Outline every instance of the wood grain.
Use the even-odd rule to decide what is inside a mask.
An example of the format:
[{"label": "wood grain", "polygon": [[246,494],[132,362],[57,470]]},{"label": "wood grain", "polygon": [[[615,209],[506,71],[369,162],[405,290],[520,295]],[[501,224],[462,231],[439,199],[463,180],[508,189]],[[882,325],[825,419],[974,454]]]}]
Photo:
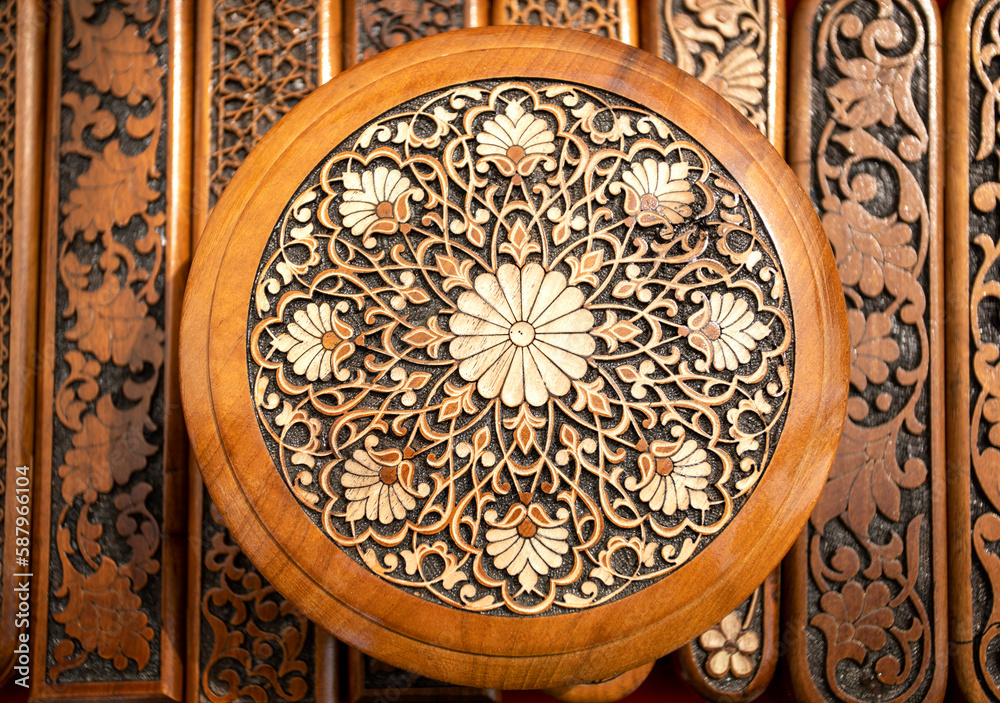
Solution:
[{"label": "wood grain", "polygon": [[344,67],[350,67],[361,61],[385,50],[419,38],[457,29],[489,25],[489,0],[346,0],[345,5],[345,34],[343,47]]},{"label": "wood grain", "polygon": [[[712,0],[706,3],[689,0],[654,0],[641,6],[641,47],[670,62],[715,89],[762,132],[782,155],[785,147],[786,25],[784,3],[770,0]],[[777,574],[773,574],[723,627],[721,622],[714,628],[718,634],[731,632],[733,622],[740,620],[731,643],[727,633],[721,648],[707,649],[701,643],[716,644],[717,635],[709,633],[688,643],[675,653],[675,662],[683,678],[708,700],[747,701],[768,687],[777,663],[777,637],[780,615]],[[744,650],[731,651],[741,637]],[[707,664],[713,658],[714,669],[710,671]]]},{"label": "wood grain", "polygon": [[187,184],[190,177],[190,4],[178,2],[144,5],[108,3],[98,12],[93,4],[74,0],[53,6],[49,28],[47,153],[42,254],[39,409],[37,431],[37,489],[34,516],[38,531],[34,557],[32,694],[35,699],[92,700],[113,695],[142,700],[178,699],[182,694],[183,547],[186,450],[176,387],[176,333],[189,239]]},{"label": "wood grain", "polygon": [[37,2],[8,0],[0,5],[0,214],[0,687],[13,676],[24,677],[30,667],[29,654],[18,638],[27,628],[27,603],[19,595],[31,587],[31,577],[16,575],[30,573],[27,561],[20,567],[17,558],[30,558],[31,510],[30,502],[33,460],[38,276],[38,253],[40,237],[42,145],[43,121],[36,117],[43,111],[43,82],[41,78],[44,58],[45,28],[43,9]]},{"label": "wood grain", "polygon": [[848,417],[831,475],[808,525],[788,557],[784,576],[792,683],[799,700],[940,701],[945,691],[947,664],[944,425],[942,269],[943,181],[939,19],[936,4],[928,2],[848,0],[811,2],[798,6],[792,40],[789,124],[789,159],[820,213],[836,257],[847,301],[852,361]]},{"label": "wood grain", "polygon": [[1000,669],[993,654],[1000,618],[997,594],[1000,587],[1000,563],[991,547],[1000,524],[1000,496],[996,495],[998,446],[996,424],[1000,417],[996,411],[1000,388],[994,381],[998,331],[995,263],[998,259],[996,197],[1000,175],[996,145],[997,118],[995,76],[990,53],[998,44],[996,2],[952,2],[947,18],[946,63],[947,102],[949,106],[947,168],[946,274],[948,359],[947,381],[949,554],[950,560],[950,663],[967,701],[982,702],[1000,699]]},{"label": "wood grain", "polygon": [[[278,120],[319,84],[339,72],[340,3],[293,0],[277,3],[212,0],[199,3],[197,22],[198,61],[194,132],[193,225],[195,248],[214,205],[242,161]],[[338,684],[334,639],[314,625],[261,575],[230,533],[202,484],[200,470],[191,471],[189,540],[187,701],[215,703],[244,700],[309,703],[334,700]]]},{"label": "wood grain", "polygon": [[[337,634],[393,665],[408,666],[432,677],[475,685],[525,687],[568,684],[580,679],[602,678],[645,663],[708,626],[749,594],[741,589],[766,576],[797,530],[824,478],[813,468],[831,460],[846,394],[847,341],[839,307],[841,298],[828,248],[793,177],[767,142],[726,103],[697,81],[640,51],[585,33],[526,27],[477,29],[429,38],[375,57],[321,88],[281,121],[241,167],[216,210],[198,259],[185,311],[183,354],[186,361],[183,386],[193,443],[220,512],[240,527],[240,538],[253,547],[260,568],[312,616],[337,629]],[[297,471],[291,484],[286,482],[287,461],[304,461],[318,472],[328,463],[280,454],[279,462],[265,444],[265,429],[254,408],[257,401],[278,409],[281,399],[257,382],[248,389],[247,322],[242,301],[254,300],[252,314],[259,316],[264,297],[254,294],[256,270],[273,262],[273,247],[260,259],[260,251],[296,197],[295,218],[302,223],[312,216],[302,208],[314,192],[294,193],[317,173],[318,159],[355,159],[331,150],[353,132],[401,102],[500,70],[503,79],[533,71],[534,81],[585,81],[601,90],[615,90],[626,101],[642,99],[644,107],[628,110],[660,110],[669,95],[671,119],[681,119],[682,129],[718,159],[737,184],[748,178],[761,193],[780,194],[777,206],[759,211],[763,229],[786,233],[776,244],[776,255],[793,274],[784,279],[793,309],[825,322],[796,329],[798,341],[809,352],[796,354],[789,404],[781,441],[755,494],[765,498],[743,504],[732,526],[772,525],[762,538],[755,530],[727,529],[716,535],[694,561],[712,572],[680,568],[643,591],[640,598],[623,598],[587,611],[585,601],[566,599],[557,607],[578,609],[566,622],[575,632],[572,638],[560,636],[554,617],[503,617],[499,619],[429,601],[450,589],[451,562],[444,558],[447,571],[412,587],[425,589],[426,595],[416,596],[371,573],[378,567],[383,574],[400,567],[398,580],[404,579],[403,558],[381,561],[332,546],[334,520],[341,526],[349,515],[340,507],[317,525],[306,512],[312,491],[325,490],[329,479]],[[406,194],[414,182],[359,163],[344,179],[343,203],[328,211],[351,215],[351,248],[368,248],[368,230],[405,237],[421,222],[412,220]],[[501,605],[513,614],[531,606],[531,598],[555,592],[547,571],[532,562],[532,572],[502,556],[504,533],[524,511],[513,540],[566,540],[526,490],[512,495],[510,486],[497,485],[496,491],[520,500],[501,526],[496,515],[486,515],[499,532],[484,531],[484,540],[501,547],[479,548],[497,560],[492,573],[521,586],[504,597]],[[347,370],[339,365],[350,344],[383,348],[393,332],[372,331],[359,337],[346,334],[339,318],[334,326],[332,305],[302,302],[288,311],[298,326],[288,334],[317,325],[330,330],[302,344],[312,351],[305,357],[275,331],[274,346],[289,348],[288,378],[345,379]],[[762,330],[743,322],[743,307],[731,321],[725,310],[736,311],[734,300],[716,293],[698,297],[701,307],[697,315],[685,312],[687,344],[704,355],[695,366],[703,372],[735,370]],[[410,470],[401,460],[405,443],[398,449],[353,451],[337,475],[355,475],[345,501],[364,505],[350,508],[350,522],[365,517],[366,525],[384,524],[380,539],[397,533],[400,524],[390,500],[391,515],[378,512],[382,488],[374,485],[373,476],[405,506],[399,490],[409,490]],[[661,200],[648,191],[625,204],[638,226],[669,229],[683,221],[681,200],[687,187],[676,184],[663,192],[681,193]],[[537,155],[509,147],[505,153],[479,152],[505,179],[532,178]],[[522,284],[537,254],[538,243],[510,222],[497,252],[520,262]],[[427,300],[415,287],[414,263],[405,263],[397,273],[401,285],[378,299],[388,315],[407,310],[407,295],[415,306]],[[651,447],[642,471],[663,480],[677,467],[679,481],[687,469],[679,442],[676,450]],[[602,406],[594,390],[599,384],[590,380],[582,391],[578,380],[574,412],[619,413],[625,402]],[[689,495],[704,490],[693,482],[674,503],[651,494],[641,499],[671,515],[696,503]],[[529,452],[538,440],[529,423],[510,418],[506,429],[517,430],[518,457]],[[714,346],[736,318],[748,336],[744,348]],[[484,301],[495,282],[508,276],[500,266],[495,273],[476,274],[475,295]],[[534,116],[517,114],[516,104],[505,98],[504,117],[527,128]],[[453,103],[455,109],[501,110],[477,104],[487,96],[481,93]],[[658,170],[653,161],[635,163],[623,181],[628,186],[640,167],[647,178]],[[356,138],[389,140],[398,130],[371,128]],[[434,339],[411,330],[410,348],[428,348]],[[663,551],[670,559],[688,560],[690,547]],[[400,387],[402,407],[414,406],[421,383],[410,396]],[[625,300],[637,289],[626,282],[616,290]],[[832,410],[816,414],[816,398],[826,398]],[[608,642],[607,619],[619,625],[615,640]],[[240,246],[225,246],[235,228],[240,232]],[[233,469],[252,472],[261,470],[237,483]],[[516,88],[528,97],[543,89],[529,86]],[[451,272],[434,275],[462,277],[462,261]],[[495,386],[487,379],[479,397],[486,398]],[[268,361],[267,368],[276,373],[283,356]],[[623,82],[622,62],[636,75]],[[566,265],[570,275],[586,275],[584,269]],[[390,374],[395,383],[404,383],[406,372]],[[219,437],[215,417],[240,437],[228,429]],[[257,420],[261,436],[245,431]],[[350,203],[369,203],[368,209],[348,207]],[[291,370],[299,358],[306,359],[299,371]],[[609,567],[607,576],[614,587],[616,573]],[[337,115],[338,110],[350,110],[350,120]],[[400,157],[384,153],[401,169]],[[270,296],[282,290],[265,283]],[[741,472],[752,470],[753,462],[741,464]],[[266,172],[268,187],[256,187]],[[811,471],[794,473],[799,466],[811,466]],[[547,390],[556,399],[561,391],[554,387]],[[488,91],[513,90],[502,84]],[[458,306],[471,309],[472,297]],[[525,417],[531,400],[518,411]],[[357,601],[345,608],[344,598]]]},{"label": "wood grain", "polygon": [[550,2],[535,0],[495,0],[492,4],[492,22],[496,25],[514,24],[575,29],[618,40],[633,46],[639,46],[638,0],[554,0]]}]

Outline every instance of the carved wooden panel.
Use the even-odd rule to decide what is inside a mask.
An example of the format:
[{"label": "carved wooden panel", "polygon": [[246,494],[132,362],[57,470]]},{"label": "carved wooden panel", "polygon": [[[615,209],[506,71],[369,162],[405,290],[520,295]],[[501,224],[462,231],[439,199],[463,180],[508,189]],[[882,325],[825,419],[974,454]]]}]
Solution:
[{"label": "carved wooden panel", "polygon": [[935,3],[904,0],[813,0],[799,7],[793,34],[789,154],[799,176],[813,197],[836,257],[847,301],[852,360],[848,417],[831,475],[808,525],[790,554],[785,574],[792,680],[800,700],[941,700],[948,668],[945,567],[942,305],[942,144],[938,16]]},{"label": "carved wooden panel", "polygon": [[348,0],[345,4],[345,34],[343,50],[345,68],[349,67],[382,51],[419,38],[461,28],[484,26],[489,23],[489,0]]},{"label": "carved wooden panel", "polygon": [[[299,0],[248,2],[241,0],[210,0],[199,4],[198,23],[199,63],[196,101],[194,185],[194,237],[196,244],[212,207],[247,154],[278,120],[312,90],[339,70],[339,4],[333,0]],[[310,622],[258,572],[224,524],[196,471],[192,471],[191,502],[187,700],[217,703],[239,701],[316,702],[333,700],[336,688],[334,638]]]},{"label": "carved wooden panel", "polygon": [[576,29],[619,40],[634,46],[639,46],[639,25],[637,0],[492,0],[492,24],[519,24]]},{"label": "carved wooden panel", "polygon": [[954,2],[948,16],[947,77],[949,113],[947,269],[948,313],[948,418],[950,577],[951,662],[962,690],[969,701],[992,701],[1000,698],[1000,667],[995,653],[1000,622],[1000,563],[996,551],[996,540],[1000,538],[1000,496],[997,492],[1000,451],[997,364],[1000,323],[998,319],[998,227],[997,198],[1000,193],[1000,152],[997,147],[997,70],[993,57],[1000,42],[998,6],[996,0],[963,0]]},{"label": "carved wooden panel", "polygon": [[40,78],[44,51],[45,24],[41,6],[37,2],[9,0],[0,4],[0,687],[12,674],[23,680],[28,672],[28,648],[18,641],[19,633],[27,630],[29,605],[21,596],[31,590],[30,539],[32,518],[30,502],[33,473],[34,400],[38,277],[38,245],[40,237],[42,122],[38,115],[42,108],[42,82]]},{"label": "carved wooden panel", "polygon": [[54,146],[47,170],[42,286],[42,378],[39,405],[36,523],[39,533],[35,551],[33,696],[77,700],[114,694],[175,699],[181,696],[182,669],[178,649],[183,619],[180,576],[183,572],[185,452],[176,374],[176,336],[189,237],[187,191],[190,161],[185,137],[191,68],[188,4],[179,2],[107,2],[97,6],[85,0],[70,0],[52,6],[47,137]]},{"label": "carved wooden panel", "polygon": [[[644,49],[666,59],[713,88],[757,127],[782,154],[784,149],[786,57],[785,52],[785,3],[765,0],[653,0],[642,5],[641,44]],[[747,700],[768,686],[776,665],[779,608],[777,575],[773,575],[742,606],[707,633],[678,650],[675,661],[684,679],[710,700]]]},{"label": "carved wooden panel", "polygon": [[642,5],[641,47],[700,79],[722,95],[763,133],[780,152],[784,152],[785,92],[786,63],[785,2],[773,0],[651,0]]},{"label": "carved wooden panel", "polygon": [[449,703],[465,702],[472,703],[483,703],[500,701],[500,691],[489,689],[477,689],[453,685],[404,671],[352,648],[348,652],[348,672],[349,688],[347,703],[380,703],[387,700],[396,703],[416,703],[438,701]]}]

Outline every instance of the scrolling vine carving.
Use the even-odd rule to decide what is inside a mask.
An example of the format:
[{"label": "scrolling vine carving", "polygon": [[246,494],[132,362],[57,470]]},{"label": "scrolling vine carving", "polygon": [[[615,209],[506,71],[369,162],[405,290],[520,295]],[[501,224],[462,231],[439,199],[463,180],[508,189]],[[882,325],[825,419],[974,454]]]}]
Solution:
[{"label": "scrolling vine carving", "polygon": [[494,7],[494,19],[497,24],[521,24],[552,27],[560,27],[585,31],[626,42],[630,39],[624,26],[623,15],[635,9],[622,0],[559,0],[555,2],[542,2],[538,0],[498,0]]},{"label": "scrolling vine carving", "polygon": [[771,20],[772,10],[770,0],[663,0],[650,6],[656,10],[656,16],[647,13],[643,20],[659,27],[643,27],[645,47],[710,86],[724,97],[772,141],[776,142],[774,119],[769,117],[772,107],[768,82],[775,79],[770,57],[777,38]]},{"label": "scrolling vine carving", "polygon": [[800,101],[797,116],[811,115],[811,130],[799,134],[800,174],[813,195],[834,250],[847,301],[852,358],[848,417],[830,477],[799,546],[792,628],[809,626],[795,678],[800,695],[841,700],[906,700],[924,697],[940,680],[943,603],[940,584],[941,498],[934,499],[931,486],[943,478],[941,423],[932,419],[931,407],[941,407],[940,341],[932,330],[940,321],[940,228],[937,217],[941,194],[938,151],[936,21],[933,7],[904,0],[843,0],[821,4],[798,29],[810,45],[812,84],[800,83],[795,90],[812,98]]},{"label": "scrolling vine carving", "polygon": [[355,0],[357,10],[353,13],[348,12],[347,16],[356,18],[356,42],[348,44],[347,50],[352,63],[368,58],[388,49],[416,39],[467,26],[466,17],[469,11],[468,5],[479,0]]},{"label": "scrolling vine carving", "polygon": [[[199,651],[196,692],[199,700],[221,703],[250,698],[263,701],[305,701],[318,699],[317,629],[257,571],[226,529],[206,489],[200,486],[201,500],[197,507],[201,519]],[[318,85],[319,24],[321,17],[315,3],[298,0],[250,3],[218,0],[213,5],[211,32],[212,60],[208,162],[199,165],[209,173],[206,206],[212,207],[250,150],[281,117]]]},{"label": "scrolling vine carving", "polygon": [[51,452],[51,509],[54,543],[48,556],[47,635],[48,667],[38,675],[52,683],[157,679],[160,675],[164,594],[161,571],[163,378],[164,213],[166,50],[163,4],[107,3],[102,6],[71,0],[63,6],[62,83],[59,141],[59,200],[55,297],[55,386]]},{"label": "scrolling vine carving", "polygon": [[[967,155],[969,205],[968,229],[964,234],[968,239],[969,342],[969,379],[967,416],[971,469],[968,502],[963,508],[969,512],[969,532],[962,536],[963,548],[969,552],[968,580],[957,585],[972,592],[972,612],[952,614],[967,619],[962,625],[971,631],[972,659],[978,686],[988,697],[1000,697],[1000,673],[993,654],[1000,624],[1000,606],[995,595],[1000,587],[1000,563],[992,546],[1000,536],[1000,495],[997,491],[997,462],[1000,444],[1000,386],[996,364],[1000,333],[996,320],[998,294],[996,266],[1000,253],[994,234],[997,230],[997,198],[1000,193],[1000,152],[996,144],[998,76],[993,57],[1000,43],[1000,13],[995,0],[975,4],[972,14],[969,38],[971,43],[965,47],[970,61],[968,126],[970,149]],[[964,273],[966,262],[958,261]]]},{"label": "scrolling vine carving", "polygon": [[771,240],[742,190],[705,150],[663,119],[619,98],[574,85],[512,82],[498,85],[472,84],[418,98],[368,125],[323,160],[288,205],[263,254],[248,319],[249,382],[262,432],[287,487],[326,535],[363,565],[398,587],[453,607],[504,614],[532,614],[590,607],[644,587],[688,561],[728,524],[758,483],[774,451],[787,407],[793,346],[788,296]]}]

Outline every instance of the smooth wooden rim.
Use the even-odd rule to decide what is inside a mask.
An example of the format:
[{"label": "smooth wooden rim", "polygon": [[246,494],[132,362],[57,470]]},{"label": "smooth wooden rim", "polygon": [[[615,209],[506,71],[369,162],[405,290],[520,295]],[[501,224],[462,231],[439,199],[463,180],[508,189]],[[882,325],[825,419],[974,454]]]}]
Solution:
[{"label": "smooth wooden rim", "polygon": [[[712,91],[668,64],[617,42],[571,31],[523,27],[493,27],[450,33],[414,43],[367,61],[317,90],[279,123],[244,163],[217,206],[205,234],[189,284],[182,327],[182,388],[192,441],[210,491],[230,527],[267,578],[314,619],[351,644],[378,657],[434,677],[481,687],[550,687],[613,676],[667,653],[714,623],[752,591],[776,565],[803,526],[826,480],[846,409],[848,354],[844,305],[833,259],[813,209],[791,172],[767,141]],[[622,95],[674,120],[716,156],[744,187],[770,231],[782,237],[774,242],[782,260],[803,262],[788,278],[794,318],[810,321],[795,327],[797,348],[815,352],[796,355],[792,396],[782,437],[801,437],[800,452],[780,442],[765,478],[730,526],[686,567],[632,596],[576,614],[521,619],[473,614],[430,603],[383,582],[332,545],[300,509],[276,472],[252,489],[237,477],[238,468],[273,463],[258,431],[247,382],[245,315],[226,314],[214,300],[250,300],[253,277],[271,225],[255,230],[252,223],[273,222],[316,162],[357,128],[387,108],[436,88],[495,75],[578,81]],[[254,430],[224,436],[217,423]],[[228,239],[238,231],[241,245],[227,248]],[[349,120],[338,114],[340,105],[350,105]],[[220,275],[221,271],[247,271],[246,276]],[[837,408],[818,417],[817,407]],[[766,535],[751,526],[769,524]],[[693,601],[679,596],[684,593],[699,593]]]}]

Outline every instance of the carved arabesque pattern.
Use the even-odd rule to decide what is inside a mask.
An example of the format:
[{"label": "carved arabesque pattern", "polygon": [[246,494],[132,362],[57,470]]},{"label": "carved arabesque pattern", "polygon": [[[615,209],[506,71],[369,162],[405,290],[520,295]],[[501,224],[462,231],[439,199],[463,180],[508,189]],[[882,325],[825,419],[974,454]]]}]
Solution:
[{"label": "carved arabesque pattern", "polygon": [[969,235],[970,344],[969,373],[971,389],[969,410],[971,462],[970,493],[970,554],[972,561],[971,585],[976,616],[970,618],[974,629],[972,647],[977,677],[983,690],[995,698],[1000,698],[1000,672],[996,664],[995,648],[1000,620],[1000,603],[996,596],[1000,586],[1000,561],[993,546],[1000,537],[1000,493],[997,489],[997,461],[1000,456],[1000,385],[997,360],[1000,349],[1000,326],[996,323],[1000,300],[997,265],[1000,260],[1000,248],[996,239],[998,223],[996,208],[1000,194],[1000,152],[997,145],[997,114],[1000,79],[993,57],[1000,46],[1000,14],[997,0],[980,3],[972,15],[970,57],[971,62],[969,94],[970,164],[969,196],[970,200]]},{"label": "carved arabesque pattern", "polygon": [[465,27],[465,4],[475,0],[356,0],[361,5],[357,13],[358,33],[355,61],[366,59],[388,49],[419,38]]},{"label": "carved arabesque pattern", "polygon": [[[13,0],[0,1],[0,196],[3,204],[0,208],[0,593],[2,589],[5,573],[5,552],[4,531],[6,496],[8,419],[9,399],[12,286],[12,260],[14,241],[14,163],[15,135],[16,13],[17,3]],[[4,617],[8,616],[7,608],[2,610]]]},{"label": "carved arabesque pattern", "polygon": [[914,700],[929,684],[934,647],[932,627],[934,588],[931,576],[931,488],[929,479],[932,443],[929,375],[931,353],[929,326],[930,253],[937,236],[931,203],[939,197],[931,180],[934,166],[927,121],[931,42],[923,9],[907,0],[842,0],[824,5],[813,18],[813,80],[821,89],[812,92],[812,192],[835,253],[846,296],[852,352],[848,417],[831,474],[808,525],[808,580],[809,646],[820,651],[807,657],[814,684],[828,700]]},{"label": "carved arabesque pattern", "polygon": [[52,458],[52,505],[54,545],[48,558],[51,577],[47,631],[50,666],[38,675],[49,681],[147,680],[159,676],[162,583],[159,577],[163,512],[158,477],[163,468],[162,437],[163,296],[165,129],[165,5],[106,2],[99,9],[89,2],[69,0],[64,7],[62,122],[59,156],[61,169],[56,300],[57,311],[55,389]]},{"label": "carved arabesque pattern", "polygon": [[[221,703],[245,699],[294,702],[316,700],[317,662],[315,654],[316,627],[276,590],[243,554],[221,519],[207,489],[201,487],[201,538],[198,691],[199,700]],[[315,3],[301,0],[280,3],[219,0],[213,5],[210,137],[209,163],[197,165],[209,171],[208,207],[212,208],[244,158],[269,129],[287,112],[318,85],[319,14]]]},{"label": "carved arabesque pattern", "polygon": [[541,0],[495,0],[502,3],[503,23],[566,28],[579,30],[627,42],[627,37],[623,36],[621,0],[556,0],[552,3]]},{"label": "carved arabesque pattern", "polygon": [[770,46],[775,40],[770,31],[770,0],[662,0],[660,43],[659,50],[661,56],[714,89],[773,141],[773,125],[768,125],[769,103],[767,81]]},{"label": "carved arabesque pattern", "polygon": [[282,0],[278,2],[245,2],[241,0],[216,0],[213,4],[213,36],[211,121],[213,128],[210,161],[210,206],[214,206],[223,189],[251,149],[281,117],[318,85],[318,60],[317,53],[318,17],[316,3],[308,0]]},{"label": "carved arabesque pattern", "polygon": [[506,83],[494,87],[474,84],[418,98],[391,116],[375,120],[322,161],[285,210],[263,255],[248,325],[250,386],[263,432],[284,480],[302,506],[333,541],[385,580],[441,603],[498,614],[533,614],[594,606],[648,585],[689,560],[728,524],[758,482],[775,448],[789,398],[792,336],[788,296],[771,240],[742,191],[706,151],[659,117],[619,98],[572,85]]}]

